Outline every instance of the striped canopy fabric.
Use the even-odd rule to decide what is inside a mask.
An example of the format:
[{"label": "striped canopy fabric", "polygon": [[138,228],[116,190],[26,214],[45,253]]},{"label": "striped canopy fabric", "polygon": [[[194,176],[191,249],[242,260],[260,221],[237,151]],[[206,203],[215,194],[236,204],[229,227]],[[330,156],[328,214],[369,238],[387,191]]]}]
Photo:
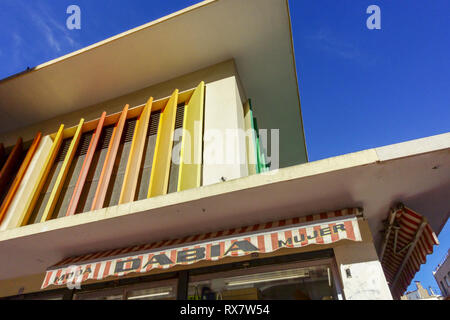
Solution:
[{"label": "striped canopy fabric", "polygon": [[203,260],[214,261],[231,256],[243,256],[253,253],[270,253],[282,248],[297,248],[313,244],[327,244],[346,239],[354,241],[362,241],[357,219],[359,209],[347,209],[336,211],[244,227],[165,241],[89,254],[65,259],[48,269],[42,285],[42,289],[52,285],[58,286],[72,284],[80,284],[88,280],[99,280],[109,277],[119,277],[134,273],[145,273],[157,268],[162,269],[168,269],[176,265],[188,265]]},{"label": "striped canopy fabric", "polygon": [[381,263],[392,294],[395,299],[400,299],[401,295],[405,292],[415,275],[419,270],[422,264],[426,263],[426,255],[433,253],[433,246],[439,244],[438,240],[434,232],[424,217],[403,205],[401,205],[391,211],[388,220],[389,224],[386,232],[386,236],[381,256]]}]

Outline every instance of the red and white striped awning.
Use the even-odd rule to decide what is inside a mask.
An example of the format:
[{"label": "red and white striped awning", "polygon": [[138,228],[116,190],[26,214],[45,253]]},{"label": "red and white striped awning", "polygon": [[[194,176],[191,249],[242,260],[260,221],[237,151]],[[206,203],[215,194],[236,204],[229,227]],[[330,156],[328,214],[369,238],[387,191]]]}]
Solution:
[{"label": "red and white striped awning", "polygon": [[51,285],[77,285],[89,280],[100,280],[110,276],[119,277],[134,273],[146,273],[155,268],[168,269],[176,265],[188,265],[203,260],[215,261],[230,256],[242,256],[254,253],[270,253],[282,248],[298,248],[313,244],[327,244],[346,239],[354,241],[362,241],[357,218],[360,209],[354,208],[284,220],[200,235],[191,236],[180,239],[169,240],[143,245],[89,254],[65,259],[48,270],[41,288],[46,288]]},{"label": "red and white striped awning", "polygon": [[426,263],[426,255],[433,253],[433,246],[439,244],[437,237],[424,217],[408,208],[403,205],[399,205],[396,209],[391,210],[387,221],[388,225],[386,231],[380,258],[384,272],[394,298],[399,299],[403,294],[420,268],[422,264]]}]

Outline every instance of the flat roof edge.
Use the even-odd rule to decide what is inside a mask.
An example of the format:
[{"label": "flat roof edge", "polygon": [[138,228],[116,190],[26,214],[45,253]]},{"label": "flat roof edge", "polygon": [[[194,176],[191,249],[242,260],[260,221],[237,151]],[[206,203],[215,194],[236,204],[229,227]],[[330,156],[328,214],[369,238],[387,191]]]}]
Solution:
[{"label": "flat roof edge", "polygon": [[399,143],[375,148],[378,157],[381,162],[427,153],[448,149],[450,148],[450,132],[445,133]]},{"label": "flat roof edge", "polygon": [[140,31],[172,19],[187,13],[211,4],[220,0],[205,0],[198,3],[172,13],[147,23],[137,27],[128,30],[80,49],[69,53],[60,57],[51,60],[38,65],[27,70],[22,71],[2,79],[0,79],[0,85],[6,82],[26,75],[67,60],[71,58],[115,41]]}]

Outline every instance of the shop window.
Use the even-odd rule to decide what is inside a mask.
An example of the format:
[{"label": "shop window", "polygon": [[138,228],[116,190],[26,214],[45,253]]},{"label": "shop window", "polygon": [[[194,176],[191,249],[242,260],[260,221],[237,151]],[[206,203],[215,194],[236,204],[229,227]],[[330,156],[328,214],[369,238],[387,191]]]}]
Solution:
[{"label": "shop window", "polygon": [[74,299],[79,300],[176,300],[176,290],[177,280],[173,279],[172,280],[158,281],[126,286],[119,288],[109,289],[80,293],[75,294]]},{"label": "shop window", "polygon": [[123,300],[125,292],[124,289],[112,289],[110,290],[102,290],[88,293],[78,294],[76,296],[76,300]]},{"label": "shop window", "polygon": [[12,300],[63,300],[64,297],[62,293],[51,293],[43,292],[45,293],[40,293],[23,295],[15,296],[8,299]]},{"label": "shop window", "polygon": [[176,299],[174,287],[169,286],[167,287],[162,287],[142,289],[133,290],[129,290],[127,296],[127,300],[172,300]]},{"label": "shop window", "polygon": [[278,266],[264,267],[253,268],[249,269],[218,274],[204,275],[191,278],[188,294],[190,300],[216,300],[220,299],[227,300],[334,300],[338,299],[338,291],[336,285],[336,274],[331,264],[307,265],[296,264],[290,267],[286,266],[282,267]]}]

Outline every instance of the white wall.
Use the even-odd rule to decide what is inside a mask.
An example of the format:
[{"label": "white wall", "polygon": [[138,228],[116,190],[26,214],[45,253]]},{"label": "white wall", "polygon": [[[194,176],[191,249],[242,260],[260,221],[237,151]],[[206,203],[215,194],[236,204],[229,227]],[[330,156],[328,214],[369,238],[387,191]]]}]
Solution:
[{"label": "white wall", "polygon": [[[372,242],[358,242],[347,245],[335,247],[334,251],[342,281],[343,289],[346,300],[392,300],[392,296],[389,288],[380,262],[379,261],[375,248]],[[346,274],[349,269],[350,275]]]},{"label": "white wall", "polygon": [[243,107],[243,102],[238,87],[236,76],[232,76],[206,84],[205,101],[204,134],[203,185],[209,185],[221,182],[223,177],[226,181],[238,178],[248,176],[248,170],[245,140],[245,129]]}]

